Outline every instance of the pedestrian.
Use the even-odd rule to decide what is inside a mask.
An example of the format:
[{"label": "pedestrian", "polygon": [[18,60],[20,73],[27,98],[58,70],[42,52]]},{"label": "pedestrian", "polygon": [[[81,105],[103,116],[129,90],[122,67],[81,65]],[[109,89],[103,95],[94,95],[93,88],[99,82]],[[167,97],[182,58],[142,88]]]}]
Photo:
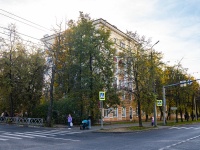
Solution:
[{"label": "pedestrian", "polygon": [[154,117],[152,117],[151,120],[151,124],[153,127],[154,123]]},{"label": "pedestrian", "polygon": [[68,129],[71,129],[72,125],[72,118],[70,113],[68,116]]},{"label": "pedestrian", "polygon": [[4,117],[5,115],[4,111],[3,113],[2,111],[1,117]]}]

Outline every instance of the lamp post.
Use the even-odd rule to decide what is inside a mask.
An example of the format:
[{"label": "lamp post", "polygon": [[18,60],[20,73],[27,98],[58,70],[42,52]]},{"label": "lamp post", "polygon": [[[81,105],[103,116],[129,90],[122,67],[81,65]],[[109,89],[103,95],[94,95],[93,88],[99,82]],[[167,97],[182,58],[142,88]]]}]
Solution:
[{"label": "lamp post", "polygon": [[[151,63],[152,71],[151,69],[152,77],[152,85],[153,93],[155,94],[156,93],[155,88],[154,74],[154,70],[153,57],[153,47],[160,42],[158,41],[152,45],[151,48]],[[158,126],[157,125],[157,119],[156,116],[157,118],[156,111],[157,113],[156,106],[156,101],[155,99],[154,106],[154,127]]]}]

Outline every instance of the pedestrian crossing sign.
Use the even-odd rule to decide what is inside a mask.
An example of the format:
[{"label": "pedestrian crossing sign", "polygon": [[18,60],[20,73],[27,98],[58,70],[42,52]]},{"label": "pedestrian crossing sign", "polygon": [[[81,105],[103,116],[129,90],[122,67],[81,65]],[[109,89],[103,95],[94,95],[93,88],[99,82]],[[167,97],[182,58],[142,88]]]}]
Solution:
[{"label": "pedestrian crossing sign", "polygon": [[162,106],[162,100],[157,100],[157,106]]},{"label": "pedestrian crossing sign", "polygon": [[99,93],[99,100],[105,100],[105,92],[101,91]]}]

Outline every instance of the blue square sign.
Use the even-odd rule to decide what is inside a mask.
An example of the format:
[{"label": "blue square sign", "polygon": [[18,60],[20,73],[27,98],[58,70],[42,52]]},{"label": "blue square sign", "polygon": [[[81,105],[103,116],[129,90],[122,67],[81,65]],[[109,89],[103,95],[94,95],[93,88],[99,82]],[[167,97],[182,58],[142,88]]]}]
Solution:
[{"label": "blue square sign", "polygon": [[99,93],[99,100],[105,100],[105,92],[101,91]]}]

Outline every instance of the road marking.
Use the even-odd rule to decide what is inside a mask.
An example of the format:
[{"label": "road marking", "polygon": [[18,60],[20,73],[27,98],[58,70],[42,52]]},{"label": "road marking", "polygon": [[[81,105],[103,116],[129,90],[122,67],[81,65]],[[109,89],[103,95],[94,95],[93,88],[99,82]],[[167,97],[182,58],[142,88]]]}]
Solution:
[{"label": "road marking", "polygon": [[48,138],[55,139],[58,140],[62,140],[73,141],[76,142],[81,140],[77,140],[69,139],[61,138],[49,137],[45,137]]},{"label": "road marking", "polygon": [[67,134],[74,134],[81,133],[83,132],[71,132],[69,133]]},{"label": "road marking", "polygon": [[169,148],[173,147],[177,145],[180,145],[181,144],[189,141],[197,138],[200,137],[200,135],[193,137],[179,142],[178,143],[174,143],[174,144],[158,149],[160,150],[171,149]]},{"label": "road marking", "polygon": [[31,136],[42,137],[46,137],[48,136],[40,135],[31,134],[21,133],[17,133],[16,131],[16,134],[24,135],[27,136]]},{"label": "road marking", "polygon": [[0,138],[1,141],[7,141],[9,139],[2,139]]},{"label": "road marking", "polygon": [[31,134],[44,135],[51,135],[49,136],[61,135],[72,134],[81,133],[83,132],[76,132],[70,131],[72,132],[68,131],[64,131],[52,130],[53,131],[48,131],[42,132],[42,131],[28,132],[24,132],[27,134]]},{"label": "road marking", "polygon": [[182,129],[186,129],[187,130],[192,129],[196,130],[200,129],[198,126],[198,128],[194,127],[172,127],[168,129],[178,129],[178,130]]},{"label": "road marking", "polygon": [[16,134],[3,133],[6,135],[16,136],[28,138],[33,138],[35,137],[22,135]]},{"label": "road marking", "polygon": [[51,134],[55,135],[56,134],[69,133],[69,131],[60,131],[58,132],[52,132]]},{"label": "road marking", "polygon": [[12,136],[0,135],[0,137],[8,138],[17,139],[23,139],[18,137],[12,137],[14,136],[10,137]]},{"label": "road marking", "polygon": [[49,130],[51,131],[43,130],[45,131],[41,131],[25,132],[8,132],[0,133],[3,135],[0,135],[0,140],[5,141],[10,139],[8,138],[12,139],[16,139],[29,138],[41,137],[42,138],[48,138],[58,140],[72,141],[74,142],[81,141],[79,140],[70,139],[62,138],[57,138],[54,136],[59,135],[63,135],[72,134],[83,133],[81,132],[77,132],[62,130],[64,131],[58,130]]},{"label": "road marking", "polygon": [[61,130],[51,130],[47,131],[49,130],[45,130],[43,131],[39,131],[27,132],[25,133],[48,133],[57,132]]},{"label": "road marking", "polygon": [[55,135],[48,133],[44,133],[40,132],[42,133],[37,132],[39,133],[31,132],[24,132],[24,134],[31,134],[38,135],[42,135],[47,136],[45,135],[50,136],[55,136]]}]

